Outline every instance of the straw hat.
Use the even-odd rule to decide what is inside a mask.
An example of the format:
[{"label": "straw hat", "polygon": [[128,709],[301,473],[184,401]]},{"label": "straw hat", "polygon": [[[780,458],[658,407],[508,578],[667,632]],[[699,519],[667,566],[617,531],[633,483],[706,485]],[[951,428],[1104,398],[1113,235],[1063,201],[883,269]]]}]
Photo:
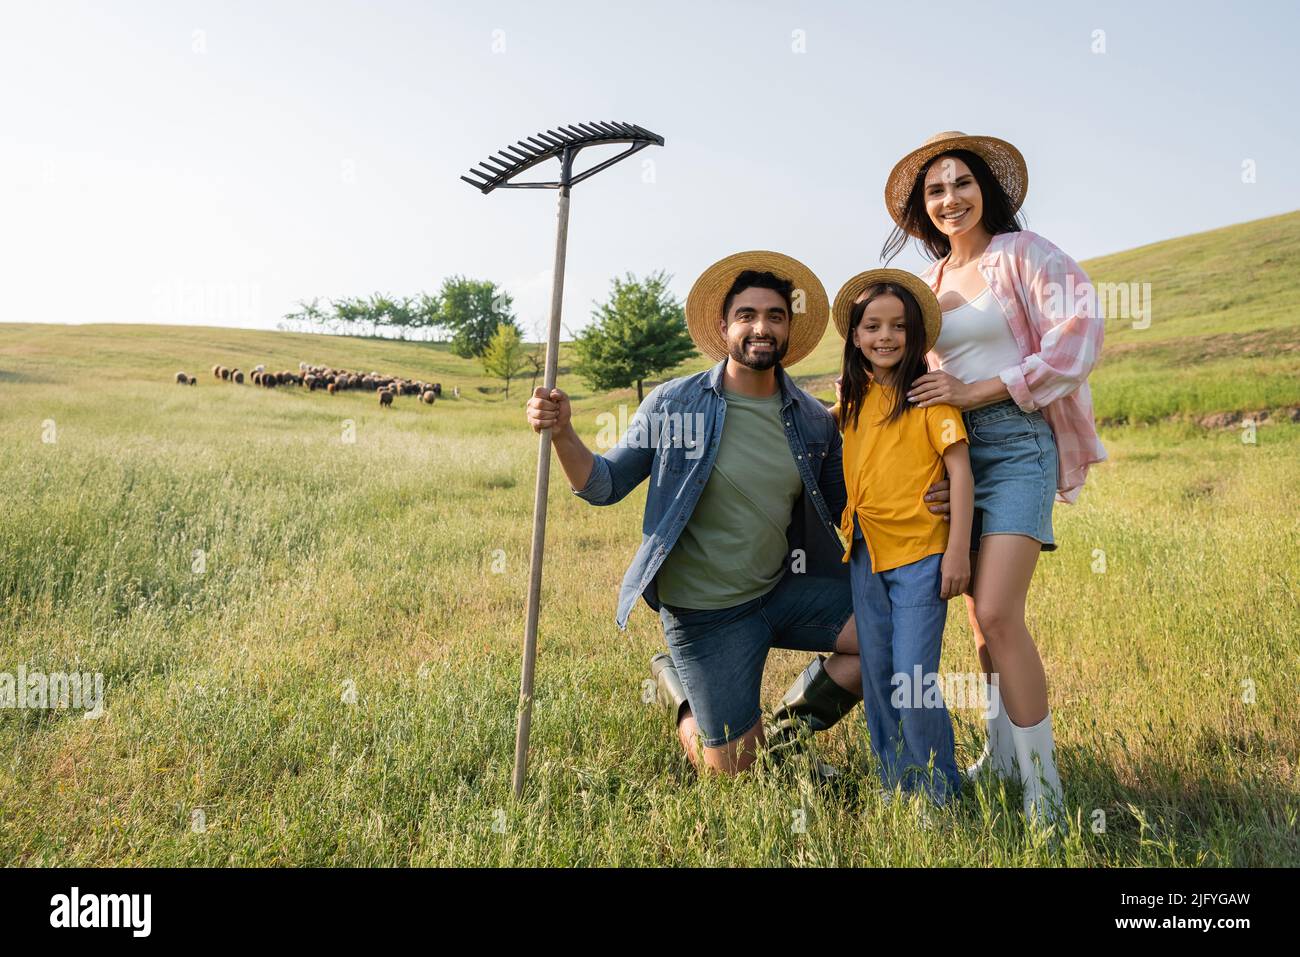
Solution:
[{"label": "straw hat", "polygon": [[932,350],[940,334],[941,326],[941,310],[936,295],[928,284],[918,276],[903,270],[887,268],[878,268],[863,272],[851,278],[840,288],[832,307],[832,317],[841,338],[848,338],[851,308],[867,288],[878,283],[892,283],[901,286],[913,295],[919,305],[926,332],[925,353]]},{"label": "straw hat", "polygon": [[1004,140],[987,136],[970,136],[958,131],[949,131],[932,135],[923,145],[907,154],[893,168],[885,186],[885,204],[895,223],[901,226],[904,210],[919,171],[930,160],[940,154],[960,149],[976,153],[988,164],[993,174],[1011,199],[1013,212],[1019,209],[1025,198],[1028,186],[1028,172],[1023,156],[1017,148]]},{"label": "straw hat", "polygon": [[740,273],[748,270],[771,273],[793,283],[793,314],[790,318],[789,343],[781,365],[788,368],[812,352],[823,336],[829,317],[829,306],[827,294],[821,282],[810,269],[795,259],[779,253],[759,250],[742,252],[727,257],[710,266],[696,281],[687,298],[685,309],[689,332],[696,346],[702,353],[715,361],[725,358],[729,353],[719,327],[726,295]]}]

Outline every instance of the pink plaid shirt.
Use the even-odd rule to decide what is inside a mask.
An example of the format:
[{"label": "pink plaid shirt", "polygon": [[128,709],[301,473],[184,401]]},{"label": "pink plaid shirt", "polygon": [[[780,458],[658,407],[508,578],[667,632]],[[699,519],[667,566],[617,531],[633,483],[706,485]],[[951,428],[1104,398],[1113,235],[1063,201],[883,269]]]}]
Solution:
[{"label": "pink plaid shirt", "polygon": [[[1028,230],[995,235],[976,266],[1002,307],[1022,356],[1021,363],[999,373],[1013,400],[1025,411],[1040,409],[1053,432],[1058,449],[1057,501],[1073,503],[1081,491],[1090,465],[1107,460],[1107,454],[1097,435],[1087,377],[1099,358],[1103,337],[1103,318],[1093,286],[1079,264],[1046,239]],[[933,287],[941,264],[937,261],[920,274]],[[926,357],[931,371],[940,367],[933,350]]]}]

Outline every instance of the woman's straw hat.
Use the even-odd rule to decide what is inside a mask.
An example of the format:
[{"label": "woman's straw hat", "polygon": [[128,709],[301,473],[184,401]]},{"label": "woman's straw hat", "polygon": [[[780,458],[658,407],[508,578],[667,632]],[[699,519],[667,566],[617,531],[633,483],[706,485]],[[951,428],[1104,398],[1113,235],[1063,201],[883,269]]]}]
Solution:
[{"label": "woman's straw hat", "polygon": [[787,353],[781,361],[782,367],[789,367],[813,351],[823,336],[829,317],[829,304],[827,294],[821,282],[809,268],[791,257],[775,252],[758,250],[742,252],[727,257],[710,266],[696,281],[687,298],[685,309],[689,333],[700,352],[717,362],[729,355],[728,349],[719,327],[725,298],[740,273],[747,271],[769,272],[793,283],[793,314],[791,318]]},{"label": "woman's straw hat", "polygon": [[832,307],[832,315],[837,330],[842,338],[847,339],[850,325],[850,313],[853,305],[868,287],[882,283],[892,283],[902,287],[913,295],[919,305],[926,332],[925,352],[932,350],[940,334],[941,326],[941,311],[936,295],[928,284],[918,276],[903,270],[887,268],[879,268],[860,273],[849,280],[839,290]]},{"label": "woman's straw hat", "polygon": [[955,150],[967,150],[980,156],[989,166],[993,174],[1011,199],[1013,212],[1019,209],[1025,198],[1028,186],[1028,172],[1023,156],[1015,146],[1001,139],[985,136],[970,136],[958,131],[949,131],[932,135],[923,145],[907,154],[895,165],[888,178],[885,189],[886,208],[896,224],[902,226],[905,208],[920,169],[937,155]]}]

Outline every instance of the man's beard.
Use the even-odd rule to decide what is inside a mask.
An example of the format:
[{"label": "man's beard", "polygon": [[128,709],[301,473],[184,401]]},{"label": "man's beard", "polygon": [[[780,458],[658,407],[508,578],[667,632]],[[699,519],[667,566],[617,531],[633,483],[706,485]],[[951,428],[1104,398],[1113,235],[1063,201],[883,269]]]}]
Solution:
[{"label": "man's beard", "polygon": [[771,368],[784,358],[787,352],[789,343],[788,338],[779,344],[773,339],[764,340],[773,343],[774,348],[765,354],[759,355],[750,355],[746,353],[746,343],[753,342],[753,338],[743,340],[739,343],[732,346],[729,351],[730,357],[745,366],[758,371],[764,371]]}]

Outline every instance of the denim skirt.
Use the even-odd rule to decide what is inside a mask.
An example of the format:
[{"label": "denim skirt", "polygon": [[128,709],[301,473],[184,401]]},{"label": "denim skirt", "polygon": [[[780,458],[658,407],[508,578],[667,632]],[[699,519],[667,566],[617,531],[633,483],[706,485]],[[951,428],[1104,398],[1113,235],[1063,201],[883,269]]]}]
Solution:
[{"label": "denim skirt", "polygon": [[961,413],[967,431],[974,484],[974,515],[971,536],[971,550],[978,550],[982,536],[990,534],[1019,534],[1040,541],[1043,551],[1056,550],[1051,516],[1057,487],[1058,453],[1053,433],[1041,411],[1025,412],[1011,398]]}]

